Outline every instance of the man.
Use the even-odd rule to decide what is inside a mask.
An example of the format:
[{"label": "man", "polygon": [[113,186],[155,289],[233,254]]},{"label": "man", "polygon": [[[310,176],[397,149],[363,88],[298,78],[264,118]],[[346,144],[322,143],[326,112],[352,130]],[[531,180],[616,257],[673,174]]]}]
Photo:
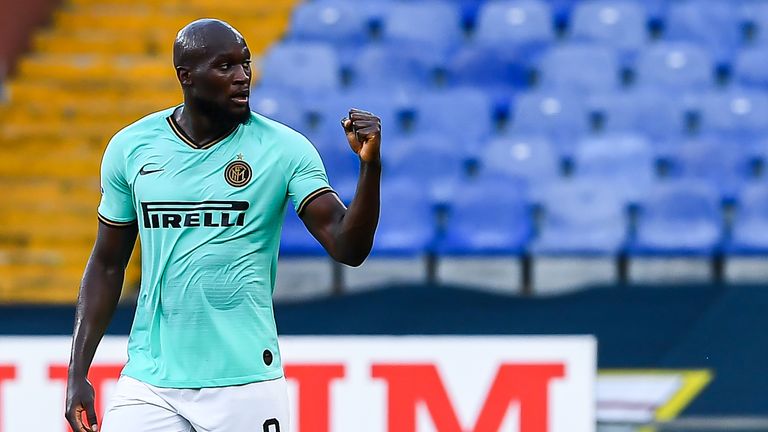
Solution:
[{"label": "man", "polygon": [[[289,198],[307,227],[335,260],[353,266],[360,265],[370,252],[379,214],[381,120],[369,113],[353,109],[341,123],[351,147],[360,157],[360,175],[356,195],[347,209],[333,193],[316,150],[303,136],[283,125],[251,112],[248,103],[251,75],[249,50],[242,36],[228,24],[217,20],[198,20],[181,29],[174,44],[174,63],[184,95],[183,105],[147,116],[116,134],[105,151],[101,171],[102,197],[98,212],[100,222],[93,251],[86,267],[78,300],[67,389],[66,417],[75,432],[119,432],[288,431],[288,406],[271,300],[274,284],[281,225]],[[118,303],[124,272],[138,232],[142,240],[142,284],[128,347],[129,356],[102,424],[98,425],[94,404],[94,390],[86,378],[94,354]]]}]

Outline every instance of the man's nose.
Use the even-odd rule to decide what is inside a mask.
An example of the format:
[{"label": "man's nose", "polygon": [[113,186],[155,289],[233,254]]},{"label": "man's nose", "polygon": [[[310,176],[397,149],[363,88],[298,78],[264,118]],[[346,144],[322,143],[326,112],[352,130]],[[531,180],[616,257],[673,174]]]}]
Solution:
[{"label": "man's nose", "polygon": [[247,82],[250,80],[251,75],[249,70],[246,70],[246,67],[243,65],[236,65],[234,73],[234,81],[238,83]]}]

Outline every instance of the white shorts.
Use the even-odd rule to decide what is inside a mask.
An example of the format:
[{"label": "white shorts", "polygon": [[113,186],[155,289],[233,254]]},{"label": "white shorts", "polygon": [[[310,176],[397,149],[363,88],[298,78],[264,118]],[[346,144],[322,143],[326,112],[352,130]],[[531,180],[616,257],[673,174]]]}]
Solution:
[{"label": "white shorts", "polygon": [[99,429],[103,432],[247,432],[288,432],[289,411],[287,389],[285,378],[237,386],[196,389],[176,389],[155,387],[126,376],[121,376],[118,382],[113,396],[109,403]]}]

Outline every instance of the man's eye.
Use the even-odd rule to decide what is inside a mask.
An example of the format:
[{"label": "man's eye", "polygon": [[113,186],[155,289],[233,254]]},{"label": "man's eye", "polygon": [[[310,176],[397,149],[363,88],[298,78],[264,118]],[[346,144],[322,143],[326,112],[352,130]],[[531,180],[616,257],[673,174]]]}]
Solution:
[{"label": "man's eye", "polygon": [[226,63],[224,64],[222,64],[218,67],[223,70],[228,70],[230,68],[230,64]]}]

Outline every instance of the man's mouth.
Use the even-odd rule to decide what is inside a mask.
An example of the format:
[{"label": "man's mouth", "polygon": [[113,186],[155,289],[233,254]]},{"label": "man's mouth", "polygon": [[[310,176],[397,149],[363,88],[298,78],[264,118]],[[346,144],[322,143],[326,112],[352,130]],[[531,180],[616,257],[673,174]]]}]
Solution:
[{"label": "man's mouth", "polygon": [[239,92],[234,94],[231,98],[235,103],[242,105],[246,105],[248,104],[249,96],[249,92],[245,91],[246,92]]}]

